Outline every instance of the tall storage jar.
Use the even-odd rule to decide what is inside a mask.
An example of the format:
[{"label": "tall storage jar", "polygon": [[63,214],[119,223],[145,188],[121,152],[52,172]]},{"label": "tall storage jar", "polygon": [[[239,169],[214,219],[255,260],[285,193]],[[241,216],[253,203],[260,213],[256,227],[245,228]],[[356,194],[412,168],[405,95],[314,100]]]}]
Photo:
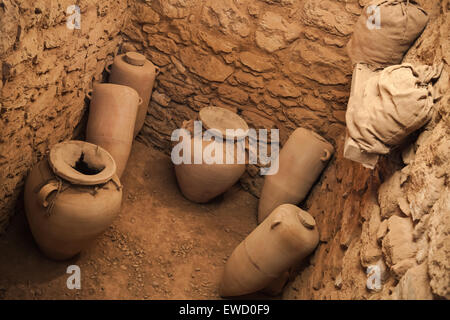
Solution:
[{"label": "tall storage jar", "polygon": [[225,266],[219,290],[220,295],[225,297],[244,295],[256,292],[274,284],[274,282],[284,280],[280,278],[292,267],[299,263],[306,257],[313,252],[319,241],[319,235],[314,218],[307,212],[291,204],[283,204],[277,208],[240,243],[232,253]]},{"label": "tall storage jar", "polygon": [[121,178],[124,171],[130,154],[133,141],[133,134],[138,107],[142,102],[136,90],[130,87],[122,85],[103,83],[96,83],[93,87],[86,134],[87,141],[100,146],[107,150],[115,160],[117,167],[117,175]]},{"label": "tall storage jar", "polygon": [[156,77],[159,72],[159,69],[141,54],[136,52],[127,52],[127,53],[116,56],[113,62],[112,66],[108,66],[107,69],[110,73],[109,80],[110,83],[118,84],[128,86],[136,90],[143,101],[138,110],[133,135],[135,138],[142,128],[144,124],[151,95]]},{"label": "tall storage jar", "polygon": [[275,175],[266,175],[260,198],[258,212],[258,220],[260,223],[277,207],[282,204],[298,204],[304,199],[328,162],[334,152],[333,146],[321,136],[314,132],[303,128],[298,128],[292,133],[280,152],[279,157],[279,170]]}]

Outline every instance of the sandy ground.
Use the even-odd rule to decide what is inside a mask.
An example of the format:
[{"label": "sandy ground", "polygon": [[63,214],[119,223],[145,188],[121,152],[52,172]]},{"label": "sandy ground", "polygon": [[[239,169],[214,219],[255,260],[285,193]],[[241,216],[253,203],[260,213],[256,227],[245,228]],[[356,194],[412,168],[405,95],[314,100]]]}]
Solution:
[{"label": "sandy ground", "polygon": [[[218,299],[218,284],[226,260],[233,250],[256,225],[257,199],[245,192],[237,184],[224,195],[211,203],[202,205],[191,203],[182,196],[177,186],[170,158],[158,151],[149,148],[135,141],[127,169],[122,180],[124,187],[124,199],[120,216],[110,228],[78,256],[68,261],[56,262],[49,260],[42,255],[33,240],[23,212],[17,213],[6,234],[0,238],[0,299]],[[66,283],[69,276],[66,272],[68,265],[78,265],[81,270],[81,290],[68,290]],[[258,295],[252,297],[265,298]]]}]

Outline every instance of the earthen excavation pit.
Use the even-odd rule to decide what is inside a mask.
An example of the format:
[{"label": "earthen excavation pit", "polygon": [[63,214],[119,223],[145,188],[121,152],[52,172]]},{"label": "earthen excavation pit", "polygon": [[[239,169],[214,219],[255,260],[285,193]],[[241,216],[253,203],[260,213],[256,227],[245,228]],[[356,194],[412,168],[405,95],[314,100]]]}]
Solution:
[{"label": "earthen excavation pit", "polygon": [[[234,183],[211,200],[186,192],[171,159],[173,131],[188,125],[186,121],[198,119],[200,109],[219,107],[237,114],[250,129],[278,129],[282,148],[298,127],[310,130],[331,145],[315,158],[323,158],[323,167],[297,200],[298,193],[279,201],[296,204],[315,219],[303,216],[303,225],[318,230],[318,243],[313,252],[283,273],[285,289],[259,291],[242,297],[262,299],[448,299],[450,295],[449,251],[450,209],[450,94],[448,88],[450,53],[450,4],[448,0],[397,2],[424,8],[429,19],[425,28],[407,50],[400,63],[432,66],[436,76],[427,80],[433,93],[427,121],[413,130],[388,153],[364,158],[362,151],[344,158],[348,127],[347,108],[355,75],[347,46],[370,0],[232,0],[152,1],[130,0],[60,0],[48,1],[0,0],[0,299],[219,299],[222,274],[235,248],[258,227],[258,213],[265,177],[260,174],[261,164],[244,164],[235,181],[230,178],[234,173],[224,174]],[[135,108],[141,111],[141,130],[137,132],[121,123],[133,138],[131,152],[120,180],[122,196],[121,212],[102,233],[75,257],[61,261],[50,260],[41,252],[31,232],[24,205],[24,187],[31,170],[60,142],[72,140],[103,141],[87,129],[99,100],[94,83],[108,83],[114,73],[113,59],[128,52],[137,52],[142,55],[130,55],[128,62],[138,69],[146,60],[152,63],[154,83],[148,105],[143,96],[133,95]],[[104,170],[81,156],[72,167],[80,174],[94,177]],[[67,267],[79,265],[82,277],[80,290],[70,290],[67,286]],[[266,210],[260,222],[280,204],[273,200]],[[223,126],[233,126],[226,112],[221,114]],[[295,176],[291,171],[279,171],[286,181]],[[274,191],[266,191],[264,198],[281,196]],[[368,283],[375,271],[379,284]],[[120,165],[118,150],[109,151]],[[361,163],[373,165],[374,169],[365,168]],[[105,119],[98,116],[96,126]],[[105,95],[112,102],[116,97]]]}]

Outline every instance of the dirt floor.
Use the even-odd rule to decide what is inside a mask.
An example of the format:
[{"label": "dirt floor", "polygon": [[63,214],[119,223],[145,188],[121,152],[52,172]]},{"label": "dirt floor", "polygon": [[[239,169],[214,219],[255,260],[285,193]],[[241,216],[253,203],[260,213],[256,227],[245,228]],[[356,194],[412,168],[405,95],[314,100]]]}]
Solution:
[{"label": "dirt floor", "polygon": [[[23,212],[17,213],[5,236],[0,238],[0,299],[218,299],[218,285],[226,259],[244,237],[256,227],[257,199],[236,185],[223,196],[208,204],[200,205],[186,200],[179,191],[169,157],[140,143],[135,141],[127,169],[122,180],[124,187],[124,199],[120,216],[110,228],[95,242],[78,256],[69,261],[55,262],[45,258],[34,243]],[[81,290],[69,290],[65,284],[69,276],[66,272],[67,267],[74,264],[81,268]],[[261,294],[253,297],[264,298]]]}]

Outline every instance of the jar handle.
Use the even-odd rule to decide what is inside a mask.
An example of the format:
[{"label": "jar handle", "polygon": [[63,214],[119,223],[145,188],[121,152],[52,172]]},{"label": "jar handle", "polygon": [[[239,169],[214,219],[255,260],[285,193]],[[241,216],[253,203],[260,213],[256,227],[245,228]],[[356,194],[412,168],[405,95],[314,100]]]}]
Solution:
[{"label": "jar handle", "polygon": [[329,160],[331,156],[331,152],[327,149],[324,149],[324,155],[319,159],[324,162],[325,162]]},{"label": "jar handle", "polygon": [[108,74],[111,74],[111,67],[113,64],[113,62],[109,62],[105,65],[105,69]]},{"label": "jar handle", "polygon": [[91,89],[90,88],[86,94],[86,98],[89,98],[87,99],[92,100],[92,96],[93,90]]},{"label": "jar handle", "polygon": [[156,67],[155,68],[155,74],[156,76],[160,74],[161,70],[160,68]]},{"label": "jar handle", "polygon": [[245,164],[248,165],[250,164],[250,143],[248,138],[245,138],[244,146],[246,155],[245,156]]},{"label": "jar handle", "polygon": [[272,229],[270,230],[272,230],[277,227],[277,226],[281,224],[282,221],[278,220],[274,220],[276,221],[273,221],[270,228]]},{"label": "jar handle", "polygon": [[47,208],[49,204],[47,200],[50,194],[58,190],[59,188],[59,186],[57,182],[53,181],[43,186],[38,193],[38,199],[39,203],[41,203],[44,208]]},{"label": "jar handle", "polygon": [[143,100],[140,96],[139,99],[138,106],[140,106],[143,102]]},{"label": "jar handle", "polygon": [[118,179],[117,175],[114,175],[111,180],[115,185],[117,190],[121,190],[123,187],[121,183],[119,177]]}]

